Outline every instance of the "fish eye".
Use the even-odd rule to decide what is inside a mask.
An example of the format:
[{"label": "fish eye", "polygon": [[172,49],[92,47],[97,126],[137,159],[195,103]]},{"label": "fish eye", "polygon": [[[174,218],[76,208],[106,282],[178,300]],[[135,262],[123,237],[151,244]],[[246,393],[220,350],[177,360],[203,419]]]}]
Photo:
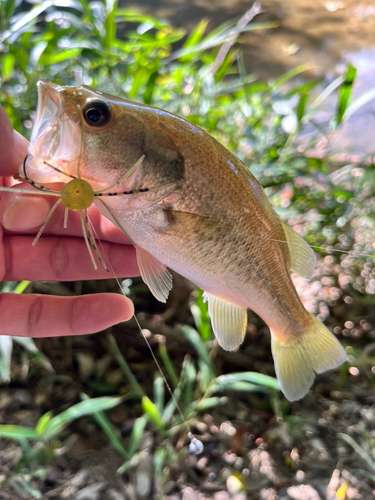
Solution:
[{"label": "fish eye", "polygon": [[108,123],[110,119],[111,115],[110,109],[107,103],[100,101],[89,101],[83,109],[83,118],[87,124],[93,127],[102,127]]}]

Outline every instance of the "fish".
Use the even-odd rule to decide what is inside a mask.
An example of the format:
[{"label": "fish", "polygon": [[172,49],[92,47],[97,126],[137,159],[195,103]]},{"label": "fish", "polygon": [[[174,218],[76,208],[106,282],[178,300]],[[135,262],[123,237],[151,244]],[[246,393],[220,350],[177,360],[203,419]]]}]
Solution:
[{"label": "fish", "polygon": [[[223,349],[232,350],[242,343],[247,329],[247,309],[251,309],[265,321],[271,331],[271,348],[277,377],[282,391],[288,400],[295,401],[305,396],[314,382],[315,375],[337,367],[347,360],[346,352],[335,336],[316,318],[305,309],[293,284],[291,272],[308,279],[312,276],[316,263],[314,252],[304,240],[278,216],[262,188],[245,164],[199,126],[165,110],[116,97],[86,86],[62,86],[42,80],[38,84],[38,106],[27,158],[22,169],[23,174],[35,187],[62,181],[67,189],[76,178],[92,187],[87,207],[92,204],[124,233],[135,247],[141,276],[157,299],[165,303],[172,285],[171,269],[191,281],[203,290],[216,340]],[[68,182],[67,174],[74,180]]]}]

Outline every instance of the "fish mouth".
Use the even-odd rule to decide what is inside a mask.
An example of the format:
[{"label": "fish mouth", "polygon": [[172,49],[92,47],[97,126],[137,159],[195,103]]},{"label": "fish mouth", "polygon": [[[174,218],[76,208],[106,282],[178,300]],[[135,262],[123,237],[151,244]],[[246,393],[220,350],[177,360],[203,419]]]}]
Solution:
[{"label": "fish mouth", "polygon": [[47,162],[56,167],[68,173],[72,173],[72,164],[76,164],[79,156],[80,144],[76,138],[81,136],[80,131],[80,126],[69,117],[64,110],[64,88],[48,81],[42,80],[37,83],[38,91],[38,98],[37,115],[33,128],[28,151],[29,152],[25,166],[27,176],[36,181],[43,182],[57,182],[62,181],[66,182],[66,176],[60,174],[44,163]]}]

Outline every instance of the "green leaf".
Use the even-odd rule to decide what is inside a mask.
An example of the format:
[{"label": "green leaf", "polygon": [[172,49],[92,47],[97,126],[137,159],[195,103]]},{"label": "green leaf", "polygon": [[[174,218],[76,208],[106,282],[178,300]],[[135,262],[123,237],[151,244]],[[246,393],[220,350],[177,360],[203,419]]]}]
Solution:
[{"label": "green leaf", "polygon": [[112,46],[116,38],[116,25],[115,18],[117,7],[117,0],[105,0],[106,11],[105,30],[105,36],[104,45],[105,49],[109,50]]},{"label": "green leaf", "polygon": [[348,443],[358,454],[368,465],[371,469],[375,471],[375,463],[371,458],[356,442],[352,437],[346,434],[343,433],[339,433],[336,435]]},{"label": "green leaf", "polygon": [[344,79],[345,78],[341,75],[325,88],[311,104],[309,107],[309,111],[311,111],[316,108],[322,103],[343,83]]},{"label": "green leaf", "polygon": [[149,77],[144,94],[144,103],[148,105],[150,105],[151,104],[155,86],[156,80],[158,76],[158,71],[153,71]]},{"label": "green leaf", "polygon": [[46,426],[42,436],[45,439],[50,439],[58,434],[74,420],[83,416],[110,409],[120,404],[123,398],[119,397],[98,397],[100,398],[89,399],[78,403],[69,408],[56,417],[52,418]]},{"label": "green leaf", "polygon": [[283,85],[291,79],[303,73],[312,69],[312,66],[309,64],[305,64],[295,67],[297,68],[293,68],[282,75],[274,81],[270,87],[270,92],[274,91]]},{"label": "green leaf", "polygon": [[196,298],[195,303],[191,304],[190,309],[193,316],[198,331],[203,340],[206,341],[210,340],[212,333],[211,322],[210,317],[208,311],[208,306],[207,302],[204,302],[203,295],[203,291],[196,286]]},{"label": "green leaf", "polygon": [[8,22],[13,15],[15,11],[17,4],[17,0],[5,0],[1,1],[1,7],[0,5],[1,10],[4,14],[5,21],[7,21]]},{"label": "green leaf", "polygon": [[2,77],[3,81],[5,81],[9,80],[12,76],[15,60],[15,56],[11,53],[9,53],[2,57]]},{"label": "green leaf", "polygon": [[154,425],[160,429],[163,429],[164,426],[163,421],[161,415],[159,411],[155,405],[147,396],[143,396],[142,401],[142,405],[144,412],[148,415],[150,419],[154,424]]},{"label": "green leaf", "polygon": [[146,23],[151,24],[155,28],[160,29],[168,26],[167,21],[160,19],[160,20],[146,14],[143,14],[136,10],[132,9],[118,8],[116,12],[116,16],[121,18],[118,20],[122,22],[125,21],[125,22],[142,23]]},{"label": "green leaf", "polygon": [[26,498],[24,494],[25,492],[30,494],[26,496],[28,497],[31,495],[32,498],[37,499],[42,499],[43,495],[40,490],[39,490],[33,486],[27,478],[20,474],[13,478],[13,481],[17,481],[19,484],[25,491],[21,493],[22,498]]},{"label": "green leaf", "polygon": [[162,377],[158,374],[156,374],[154,381],[154,394],[155,404],[158,409],[161,413],[163,412],[165,399],[164,385],[164,381]]},{"label": "green leaf", "polygon": [[244,392],[256,392],[260,390],[259,385],[249,383],[244,381],[231,381],[227,383],[222,381],[218,384],[213,384],[210,388],[210,393],[229,390],[233,391]]},{"label": "green leaf", "polygon": [[344,113],[343,120],[347,121],[356,111],[369,102],[375,98],[375,87],[369,89],[365,92],[359,97],[350,103],[347,107]]},{"label": "green leaf", "polygon": [[225,397],[208,397],[210,398],[205,398],[196,403],[195,403],[191,406],[198,411],[203,412],[215,407],[219,405],[224,405],[228,403],[229,398]]},{"label": "green leaf", "polygon": [[81,53],[82,49],[78,48],[70,48],[72,49],[61,50],[56,53],[52,54],[48,54],[44,51],[40,58],[38,62],[42,65],[49,65],[62,62],[70,59],[77,58]]},{"label": "green leaf", "polygon": [[38,434],[41,435],[43,434],[46,428],[52,417],[52,412],[50,411],[42,415],[38,421],[35,429]]},{"label": "green leaf", "polygon": [[[104,412],[99,411],[92,414],[92,416],[95,421],[102,429],[116,450],[126,459],[130,458],[130,455],[124,446],[122,440],[118,434],[117,429],[113,425]],[[86,394],[82,393],[81,398],[85,401],[91,399]]]},{"label": "green leaf", "polygon": [[111,349],[120,367],[128,379],[132,388],[134,395],[141,398],[145,395],[143,389],[138,382],[131,371],[126,361],[118,347],[114,337],[112,335],[108,335],[108,341]]},{"label": "green leaf", "polygon": [[305,115],[306,106],[308,101],[309,96],[308,92],[302,92],[300,96],[299,102],[297,108],[297,119],[299,123],[300,125]]},{"label": "green leaf", "polygon": [[196,368],[194,364],[191,360],[188,360],[185,366],[185,373],[186,377],[185,382],[183,386],[183,390],[182,395],[185,405],[190,404],[193,400],[196,386],[197,378],[197,372]]},{"label": "green leaf", "polygon": [[141,459],[141,455],[142,454],[138,453],[134,455],[130,458],[131,459],[125,461],[119,468],[117,471],[117,474],[122,474],[131,469],[132,469],[136,468],[139,464]]},{"label": "green leaf", "polygon": [[19,19],[15,23],[10,26],[9,30],[5,31],[2,35],[0,33],[0,43],[6,39],[14,33],[28,28],[28,26],[32,23],[37,19],[39,15],[51,6],[51,0],[45,0],[45,1],[31,9],[31,10],[21,15]]},{"label": "green leaf", "polygon": [[13,342],[12,337],[3,334],[0,338],[0,379],[6,382],[10,382],[11,363],[11,359],[13,347]]},{"label": "green leaf", "polygon": [[176,409],[176,403],[178,404],[180,400],[182,391],[180,387],[177,387],[173,393],[174,397],[174,398],[169,399],[171,400],[166,404],[162,417],[163,422],[166,423],[171,419]]},{"label": "green leaf", "polygon": [[147,424],[148,418],[147,416],[143,416],[138,418],[134,421],[132,431],[130,436],[129,445],[129,454],[132,456],[137,451],[141,437],[142,437],[144,430]]},{"label": "green leaf", "polygon": [[37,432],[37,431],[31,428],[27,427],[12,425],[0,425],[0,437],[19,440],[21,441],[31,439],[39,439],[40,437]]},{"label": "green leaf", "polygon": [[22,294],[27,288],[30,283],[30,281],[21,281],[17,286],[14,291],[15,294]]},{"label": "green leaf", "polygon": [[[173,60],[183,58],[186,56],[194,54],[198,54],[222,44],[229,40],[233,37],[233,31],[231,27],[236,23],[232,22],[224,24],[216,30],[213,31],[199,43],[195,44],[194,46],[184,47],[176,51],[164,60],[167,64]],[[278,27],[278,24],[274,22],[266,22],[262,23],[253,23],[240,30],[239,33],[244,32],[257,30],[274,28]]]},{"label": "green leaf", "polygon": [[176,388],[178,384],[178,378],[172,362],[169,356],[165,343],[161,342],[159,345],[159,354],[162,360],[167,373],[171,381],[173,387]]},{"label": "green leaf", "polygon": [[347,109],[352,90],[352,88],[356,75],[357,70],[354,66],[349,63],[347,69],[344,81],[340,88],[338,98],[338,106],[336,114],[336,119],[338,125],[342,122],[345,113]]},{"label": "green leaf", "polygon": [[246,382],[252,384],[257,384],[258,386],[262,386],[268,389],[280,390],[280,385],[276,378],[270,376],[255,372],[241,372],[239,373],[233,373],[220,376],[216,378],[215,382],[218,386],[223,385],[227,386],[233,383],[242,382]]},{"label": "green leaf", "polygon": [[[205,19],[202,19],[189,36],[183,45],[182,49],[186,51],[188,48],[192,47],[192,48],[196,47],[198,43],[200,43],[205,32],[208,24],[209,20]],[[180,62],[185,63],[191,61],[194,55],[194,52],[180,57]]]},{"label": "green leaf", "polygon": [[207,344],[203,342],[203,341],[197,331],[189,326],[185,325],[178,328],[184,336],[193,346],[197,352],[199,356],[204,362],[207,366],[210,371],[211,379],[214,379],[216,375],[215,368],[211,358],[210,358]]}]

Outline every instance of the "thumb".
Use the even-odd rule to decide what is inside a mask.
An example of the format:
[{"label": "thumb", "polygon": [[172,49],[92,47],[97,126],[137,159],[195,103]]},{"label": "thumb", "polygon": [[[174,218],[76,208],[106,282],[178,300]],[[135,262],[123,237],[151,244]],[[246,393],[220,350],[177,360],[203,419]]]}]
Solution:
[{"label": "thumb", "polygon": [[42,196],[25,195],[18,193],[4,193],[0,202],[0,224],[6,229],[12,231],[23,231],[41,226],[45,220],[50,210],[50,204],[46,198]]},{"label": "thumb", "polygon": [[0,149],[1,153],[0,158],[0,176],[11,176],[16,174],[20,165],[22,164],[23,160],[27,154],[28,142],[27,140],[12,128],[10,121],[2,106],[0,104]]}]

